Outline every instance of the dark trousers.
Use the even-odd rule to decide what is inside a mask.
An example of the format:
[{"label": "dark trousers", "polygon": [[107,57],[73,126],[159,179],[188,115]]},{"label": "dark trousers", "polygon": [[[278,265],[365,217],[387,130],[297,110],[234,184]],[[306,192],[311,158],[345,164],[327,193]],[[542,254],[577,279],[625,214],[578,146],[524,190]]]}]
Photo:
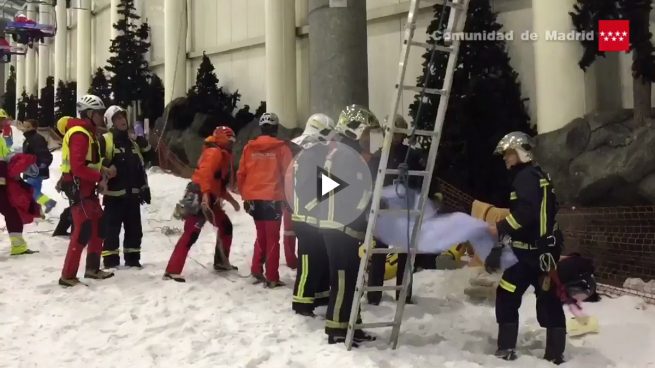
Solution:
[{"label": "dark trousers", "polygon": [[120,242],[119,237],[121,228],[124,228],[123,251],[126,265],[133,265],[139,263],[140,259],[142,236],[143,236],[140,209],[140,200],[136,197],[125,196],[121,197],[105,197],[104,202],[105,206],[104,211],[105,239],[102,253],[104,267],[117,267],[120,263],[120,252],[119,254]]},{"label": "dark trousers", "polygon": [[541,327],[548,328],[566,328],[566,323],[562,303],[556,293],[556,285],[550,280],[548,290],[544,290],[544,279],[549,277],[539,270],[523,262],[520,262],[505,270],[497,289],[496,300],[496,319],[499,324],[505,324],[518,323],[519,319],[519,309],[522,301],[522,297],[528,287],[531,285],[536,289],[536,299],[537,319]]},{"label": "dark trousers", "polygon": [[[385,270],[387,255],[385,254],[372,254],[368,272],[368,286],[382,286],[384,282]],[[407,258],[407,254],[398,254],[396,280],[396,285],[402,285],[406,262]],[[367,292],[367,299],[370,304],[379,304],[382,297],[382,292],[380,291]],[[376,248],[388,248],[389,246],[376,240]],[[411,283],[407,295],[407,300],[411,299],[412,291]],[[399,292],[396,292],[396,299],[399,299]]]},{"label": "dark trousers", "polygon": [[327,304],[329,295],[330,279],[328,256],[324,240],[322,236],[317,228],[302,222],[294,222],[293,225],[298,241],[298,257],[299,259],[296,278],[294,286],[292,309],[297,312],[311,313],[316,306]]},{"label": "dark trousers", "polygon": [[[68,229],[72,227],[73,223],[71,211],[71,207],[66,207],[62,212],[57,226],[52,236],[57,236],[68,235]],[[73,229],[70,230],[73,231]]]},{"label": "dark trousers", "polygon": [[346,332],[351,311],[356,284],[360,260],[358,252],[360,241],[347,235],[341,231],[335,230],[322,230],[329,260],[330,278],[330,293],[326,317],[326,325],[325,332],[329,335],[344,336]]}]

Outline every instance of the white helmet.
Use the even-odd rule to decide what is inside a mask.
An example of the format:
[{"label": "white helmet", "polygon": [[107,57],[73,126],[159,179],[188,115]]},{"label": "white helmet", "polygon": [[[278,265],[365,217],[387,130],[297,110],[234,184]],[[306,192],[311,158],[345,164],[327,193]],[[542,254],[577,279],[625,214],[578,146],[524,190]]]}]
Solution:
[{"label": "white helmet", "polygon": [[494,150],[494,154],[500,155],[504,154],[506,150],[515,150],[521,163],[526,163],[530,162],[534,159],[533,152],[535,146],[533,140],[528,134],[518,131],[507,133],[502,139],[501,139]]},{"label": "white helmet", "polygon": [[104,121],[107,128],[107,129],[111,129],[113,125],[113,119],[116,114],[121,113],[126,113],[126,110],[121,107],[116,105],[113,105],[108,108],[107,109],[104,115]]},{"label": "white helmet", "polygon": [[102,100],[98,96],[87,94],[89,95],[85,95],[78,99],[76,106],[78,112],[81,112],[89,110],[105,110],[105,106]]},{"label": "white helmet", "polygon": [[277,115],[274,113],[265,113],[260,117],[259,122],[259,126],[265,125],[269,125],[276,126],[279,124],[279,120]]},{"label": "white helmet", "polygon": [[304,148],[309,148],[317,143],[329,141],[333,139],[336,134],[335,128],[336,124],[333,119],[326,115],[321,113],[316,113],[309,117],[306,123],[304,132],[298,137],[292,140],[292,142]]}]

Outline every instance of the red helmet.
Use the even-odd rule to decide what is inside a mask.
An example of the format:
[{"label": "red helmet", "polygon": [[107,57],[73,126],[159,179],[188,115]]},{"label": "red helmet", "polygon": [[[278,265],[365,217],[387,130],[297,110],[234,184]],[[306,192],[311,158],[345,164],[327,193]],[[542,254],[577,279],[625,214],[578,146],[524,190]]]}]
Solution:
[{"label": "red helmet", "polygon": [[212,135],[215,137],[224,137],[233,142],[236,140],[235,135],[235,133],[230,127],[226,126],[218,126],[214,131]]}]

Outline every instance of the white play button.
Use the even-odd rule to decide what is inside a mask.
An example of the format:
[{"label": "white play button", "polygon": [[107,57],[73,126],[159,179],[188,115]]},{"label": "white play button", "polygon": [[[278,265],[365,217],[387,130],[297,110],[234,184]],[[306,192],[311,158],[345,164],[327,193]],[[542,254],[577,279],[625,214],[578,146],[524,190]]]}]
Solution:
[{"label": "white play button", "polygon": [[346,182],[333,175],[329,173],[321,167],[317,167],[317,197],[320,202],[332,195],[337,193],[348,186]]}]

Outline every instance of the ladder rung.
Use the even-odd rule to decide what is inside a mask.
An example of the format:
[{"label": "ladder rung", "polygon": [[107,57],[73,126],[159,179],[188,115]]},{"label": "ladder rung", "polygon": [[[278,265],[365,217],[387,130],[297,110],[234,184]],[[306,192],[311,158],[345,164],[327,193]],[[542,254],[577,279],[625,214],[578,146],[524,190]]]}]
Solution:
[{"label": "ladder rung", "polygon": [[[406,209],[398,208],[394,209],[380,209],[378,210],[378,214],[405,214],[409,211]],[[409,210],[411,216],[412,215],[418,215],[422,212],[419,210],[411,209]]]},{"label": "ladder rung", "polygon": [[451,53],[453,50],[453,48],[449,46],[437,45],[429,44],[424,42],[412,41],[411,40],[411,44],[412,46],[416,46],[430,50],[435,50],[447,53]]},{"label": "ladder rung", "polygon": [[[429,130],[414,130],[414,135],[421,136],[437,136],[438,132],[433,131]],[[412,133],[413,132],[409,129],[404,129],[394,128],[389,130],[393,133],[396,133],[408,135]]]},{"label": "ladder rung", "polygon": [[394,326],[395,322],[391,321],[393,322],[381,322],[367,323],[355,324],[355,329],[377,328],[390,327]]},{"label": "ladder rung", "polygon": [[387,291],[399,291],[402,289],[402,285],[399,285],[395,286],[364,286],[364,290],[368,292]]},{"label": "ladder rung", "polygon": [[[426,88],[425,91],[426,94],[441,95],[443,95],[442,96],[447,94],[447,91],[442,89],[430,88]],[[423,91],[423,87],[407,85],[404,85],[403,88],[404,90],[408,90],[416,92],[420,92],[419,93]]]},{"label": "ladder rung", "polygon": [[374,248],[370,250],[367,250],[372,254],[407,254],[409,250],[402,248],[395,247],[391,247],[389,248]]},{"label": "ladder rung", "polygon": [[[430,172],[426,171],[408,170],[407,173],[410,176],[421,176],[426,177],[429,173]],[[396,169],[387,169],[385,174],[388,175],[398,175],[400,174],[400,170]]]}]

